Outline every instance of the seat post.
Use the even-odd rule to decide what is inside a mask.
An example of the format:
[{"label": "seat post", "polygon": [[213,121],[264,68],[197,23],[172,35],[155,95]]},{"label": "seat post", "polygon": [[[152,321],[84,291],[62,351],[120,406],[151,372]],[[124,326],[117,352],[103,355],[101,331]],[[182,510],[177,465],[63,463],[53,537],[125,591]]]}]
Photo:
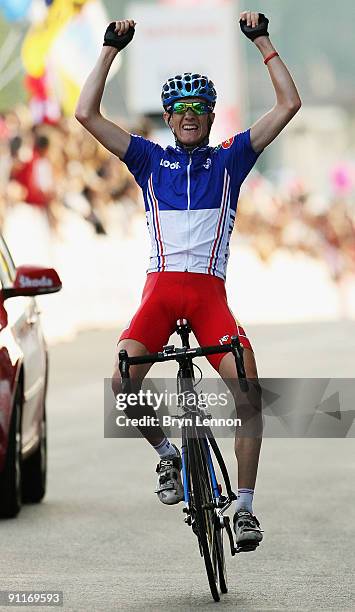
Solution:
[{"label": "seat post", "polygon": [[189,339],[189,335],[191,331],[191,327],[186,319],[178,319],[176,323],[176,332],[181,338],[182,342],[182,346],[189,349],[190,347]]}]

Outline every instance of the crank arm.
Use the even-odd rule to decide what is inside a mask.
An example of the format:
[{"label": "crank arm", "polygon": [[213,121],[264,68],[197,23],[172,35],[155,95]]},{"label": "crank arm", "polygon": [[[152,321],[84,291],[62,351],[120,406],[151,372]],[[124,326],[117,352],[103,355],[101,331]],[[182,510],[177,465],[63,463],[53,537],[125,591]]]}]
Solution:
[{"label": "crank arm", "polygon": [[231,551],[231,555],[234,556],[238,550],[235,548],[233,535],[230,524],[230,519],[227,515],[226,517],[223,517],[224,523],[229,540]]}]

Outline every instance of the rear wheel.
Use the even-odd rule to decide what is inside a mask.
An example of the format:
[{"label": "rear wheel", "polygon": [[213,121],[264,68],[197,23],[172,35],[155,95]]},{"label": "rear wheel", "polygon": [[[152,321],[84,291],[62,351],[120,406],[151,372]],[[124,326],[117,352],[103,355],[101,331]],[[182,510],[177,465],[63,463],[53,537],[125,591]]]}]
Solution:
[{"label": "rear wheel", "polygon": [[[199,541],[200,551],[204,559],[209,584],[212,596],[215,601],[219,601],[220,599],[218,588],[218,571],[217,554],[215,540],[216,533],[214,516],[216,512],[212,506],[213,498],[209,478],[205,478],[207,470],[205,465],[203,450],[201,445],[202,441],[195,437],[189,437],[188,440],[189,458],[191,475],[192,495],[192,519],[194,522],[194,530],[197,535]],[[189,433],[191,435],[191,429]]]},{"label": "rear wheel", "polygon": [[37,503],[41,501],[45,495],[46,489],[47,459],[47,437],[46,414],[45,408],[44,406],[42,418],[40,425],[40,439],[39,444],[35,452],[23,462],[22,469],[22,496],[24,502]]},{"label": "rear wheel", "polygon": [[22,387],[19,385],[16,392],[11,418],[7,451],[4,468],[0,476],[0,516],[3,518],[12,518],[17,515],[22,505],[21,484],[21,423],[22,401]]}]

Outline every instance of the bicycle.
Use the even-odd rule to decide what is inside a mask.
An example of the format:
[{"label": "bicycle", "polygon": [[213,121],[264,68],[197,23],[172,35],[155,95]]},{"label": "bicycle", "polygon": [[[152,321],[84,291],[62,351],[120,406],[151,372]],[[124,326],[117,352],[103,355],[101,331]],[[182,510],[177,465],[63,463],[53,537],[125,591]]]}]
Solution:
[{"label": "bicycle", "polygon": [[[243,349],[237,336],[231,337],[231,343],[214,346],[191,348],[189,341],[190,327],[186,319],[178,319],[176,330],[182,341],[182,348],[177,348],[173,345],[165,345],[162,352],[138,357],[129,357],[126,350],[119,351],[119,367],[122,379],[122,389],[125,394],[130,392],[129,366],[133,365],[162,362],[174,360],[178,361],[177,387],[178,407],[182,409],[182,415],[173,415],[183,421],[181,429],[182,441],[182,476],[184,491],[184,506],[185,522],[191,527],[198,540],[200,555],[203,557],[212,596],[216,602],[220,600],[219,589],[223,594],[228,592],[226,567],[224,554],[223,529],[227,533],[232,556],[247,549],[255,549],[258,544],[242,548],[235,548],[229,517],[223,515],[237,497],[232,489],[227,469],[218,445],[209,426],[205,421],[212,417],[206,413],[195,389],[195,382],[193,358],[214,354],[232,352],[235,358],[240,387],[243,392],[247,392],[249,388],[243,361]],[[219,465],[225,485],[227,495],[222,495],[222,487],[217,480],[212,458],[211,449]]]}]

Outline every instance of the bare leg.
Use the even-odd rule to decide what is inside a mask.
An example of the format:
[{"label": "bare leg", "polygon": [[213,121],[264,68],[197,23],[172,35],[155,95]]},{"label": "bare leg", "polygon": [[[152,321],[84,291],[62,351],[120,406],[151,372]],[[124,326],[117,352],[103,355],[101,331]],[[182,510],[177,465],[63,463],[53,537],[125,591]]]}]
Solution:
[{"label": "bare leg", "polygon": [[[137,428],[145,439],[153,446],[160,456],[160,461],[157,468],[158,475],[158,479],[156,492],[160,501],[165,504],[170,505],[178,503],[184,499],[184,491],[180,475],[181,467],[181,461],[180,454],[177,448],[172,446],[167,443],[165,434],[159,424],[148,425],[146,426],[138,426]],[[143,344],[133,340],[123,340],[118,344],[112,380],[112,388],[115,395],[122,392],[122,385],[118,362],[118,354],[120,350],[125,349],[129,356],[141,356],[149,353]],[[154,421],[158,418],[152,405],[142,401],[141,404],[136,406],[128,406],[125,410],[125,414],[130,418],[138,418],[144,416],[151,417],[150,422]],[[138,393],[141,388],[142,383],[152,364],[148,364],[130,367],[131,392]],[[158,449],[157,447],[163,442],[163,443]]]},{"label": "bare leg", "polygon": [[250,390],[248,394],[243,394],[240,390],[234,356],[230,353],[224,356],[220,364],[219,373],[226,383],[228,387],[233,394],[235,400],[237,412],[237,416],[241,419],[243,428],[243,436],[238,437],[236,432],[235,445],[235,450],[238,466],[238,488],[243,488],[254,489],[256,480],[262,437],[262,426],[261,399],[257,379],[257,371],[256,364],[253,352],[249,349],[244,349],[244,361],[247,378],[252,380],[249,381]]},{"label": "bare leg", "polygon": [[[148,351],[142,343],[129,339],[120,341],[117,347],[115,359],[114,370],[112,378],[112,388],[115,395],[122,392],[121,376],[118,364],[118,355],[119,351],[125,349],[129,356],[142,356],[148,354]],[[141,388],[144,379],[151,367],[151,364],[145,364],[130,367],[130,371],[131,389],[133,393],[138,393]],[[156,425],[157,426],[137,427],[145,439],[153,446],[158,446],[166,436],[160,426]],[[135,418],[145,416],[156,418],[157,415],[152,406],[144,404],[139,406],[126,409],[125,412],[128,417]]]}]

